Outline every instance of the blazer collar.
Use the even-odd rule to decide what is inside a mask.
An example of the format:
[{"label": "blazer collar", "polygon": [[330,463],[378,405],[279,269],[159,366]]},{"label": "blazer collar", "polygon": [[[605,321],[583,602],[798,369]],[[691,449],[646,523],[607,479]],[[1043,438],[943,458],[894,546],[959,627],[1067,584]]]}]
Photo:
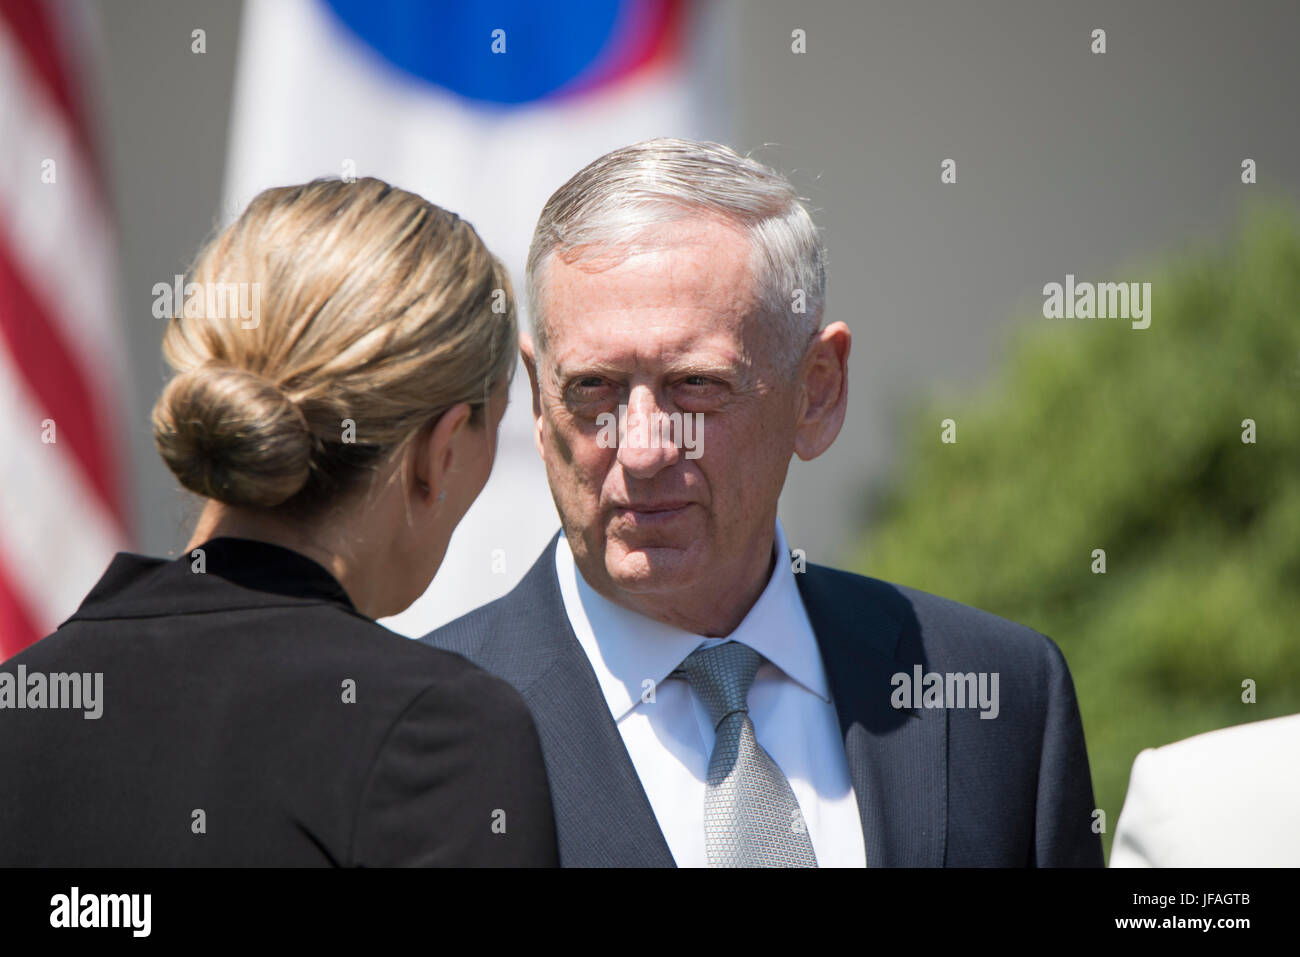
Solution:
[{"label": "blazer collar", "polygon": [[359,615],[341,584],[322,566],[299,553],[280,546],[247,539],[221,537],[210,540],[174,559],[163,559],[123,552],[116,555],[108,569],[68,621],[154,616],[303,603],[329,602]]},{"label": "blazer collar", "polygon": [[610,711],[594,672],[569,623],[556,575],[555,555],[558,533],[511,595],[513,609],[493,636],[493,643],[510,655],[498,659],[504,666],[499,672],[519,690],[532,712],[545,750],[563,866],[669,867],[676,866]]}]

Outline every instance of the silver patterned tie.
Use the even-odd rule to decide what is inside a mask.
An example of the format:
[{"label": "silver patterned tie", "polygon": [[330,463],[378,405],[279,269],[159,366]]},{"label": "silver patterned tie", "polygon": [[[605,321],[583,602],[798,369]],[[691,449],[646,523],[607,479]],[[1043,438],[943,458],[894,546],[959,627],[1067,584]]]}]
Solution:
[{"label": "silver patterned tie", "polygon": [[707,857],[709,867],[817,867],[816,859],[805,821],[788,780],[757,741],[746,698],[762,658],[757,651],[734,641],[691,652],[674,674],[686,678],[709,712],[715,727],[715,739],[707,774],[704,821]]}]

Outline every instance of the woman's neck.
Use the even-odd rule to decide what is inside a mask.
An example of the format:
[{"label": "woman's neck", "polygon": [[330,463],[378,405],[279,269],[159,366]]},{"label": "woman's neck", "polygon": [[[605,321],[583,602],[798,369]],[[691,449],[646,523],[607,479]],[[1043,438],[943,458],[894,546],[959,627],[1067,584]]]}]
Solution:
[{"label": "woman's neck", "polygon": [[238,508],[209,500],[204,507],[186,549],[187,552],[209,540],[221,537],[244,538],[288,548],[313,560],[329,571],[345,590],[353,604],[359,611],[371,617],[371,589],[360,571],[369,564],[360,560],[352,548],[342,546],[347,540],[341,529],[330,535],[322,534],[316,527],[265,513]]}]

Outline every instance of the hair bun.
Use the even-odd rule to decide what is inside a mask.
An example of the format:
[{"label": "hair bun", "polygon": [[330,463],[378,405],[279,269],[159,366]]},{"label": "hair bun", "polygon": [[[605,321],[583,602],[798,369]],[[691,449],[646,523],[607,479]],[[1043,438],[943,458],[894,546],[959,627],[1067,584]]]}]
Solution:
[{"label": "hair bun", "polygon": [[313,443],[308,424],[299,408],[275,383],[245,370],[208,364],[185,371],[171,379],[153,409],[154,442],[167,465],[185,489],[234,506],[273,507],[288,500],[303,488],[309,478]]}]

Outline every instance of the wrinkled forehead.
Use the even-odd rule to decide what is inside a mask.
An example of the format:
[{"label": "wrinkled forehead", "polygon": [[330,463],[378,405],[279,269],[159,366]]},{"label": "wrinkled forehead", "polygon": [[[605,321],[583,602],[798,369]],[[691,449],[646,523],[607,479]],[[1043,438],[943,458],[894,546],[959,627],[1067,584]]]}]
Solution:
[{"label": "wrinkled forehead", "polygon": [[741,229],[711,220],[696,218],[659,225],[639,234],[630,242],[611,248],[588,248],[550,256],[543,290],[548,352],[557,360],[573,350],[626,348],[631,341],[646,349],[677,350],[729,343],[739,352],[755,348],[766,330],[758,300],[752,241]]}]

